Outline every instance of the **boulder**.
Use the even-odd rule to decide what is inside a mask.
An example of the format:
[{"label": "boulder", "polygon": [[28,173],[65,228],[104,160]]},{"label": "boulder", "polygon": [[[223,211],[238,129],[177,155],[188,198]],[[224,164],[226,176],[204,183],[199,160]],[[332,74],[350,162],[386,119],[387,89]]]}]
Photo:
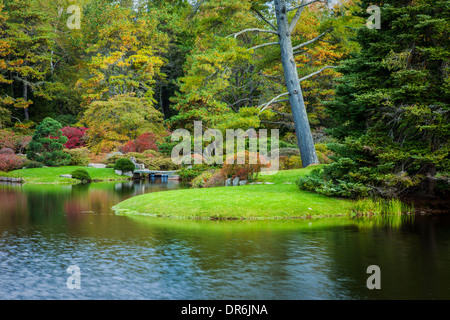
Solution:
[{"label": "boulder", "polygon": [[233,179],[233,186],[238,186],[239,184],[239,179],[240,181],[239,177],[237,177]]},{"label": "boulder", "polygon": [[122,175],[129,176],[129,177],[133,177],[133,172],[129,171],[127,172],[122,172]]},{"label": "boulder", "polygon": [[240,182],[239,180],[239,184],[240,186],[245,185],[247,184],[247,180],[241,180]]},{"label": "boulder", "polygon": [[227,179],[225,181],[225,187],[232,186],[231,178]]},{"label": "boulder", "polygon": [[72,175],[70,174],[63,174],[61,175],[60,176],[60,177],[65,178],[72,178]]},{"label": "boulder", "polygon": [[115,173],[119,175],[122,175],[122,171],[120,170],[115,170]]}]

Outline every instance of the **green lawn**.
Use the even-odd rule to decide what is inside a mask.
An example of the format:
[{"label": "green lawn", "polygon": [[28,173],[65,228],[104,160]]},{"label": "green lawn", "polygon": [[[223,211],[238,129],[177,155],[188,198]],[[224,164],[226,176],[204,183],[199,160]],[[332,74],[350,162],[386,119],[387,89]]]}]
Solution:
[{"label": "green lawn", "polygon": [[112,168],[96,168],[77,166],[64,166],[62,167],[52,167],[38,168],[22,169],[9,172],[6,176],[13,177],[20,177],[24,179],[25,183],[44,184],[48,184],[53,183],[57,184],[70,183],[77,183],[79,180],[68,178],[63,178],[59,175],[66,174],[70,174],[74,170],[78,168],[86,169],[93,180],[99,180],[103,181],[114,180],[125,180],[127,177],[116,174]]},{"label": "green lawn", "polygon": [[352,201],[327,197],[310,192],[300,191],[294,183],[298,176],[309,172],[311,168],[281,171],[275,175],[261,177],[262,181],[274,184],[260,184],[231,187],[226,187],[178,190],[152,193],[133,197],[120,203],[113,208],[117,214],[136,214],[166,217],[186,218],[249,219],[266,219],[339,216],[350,214]]},{"label": "green lawn", "polygon": [[315,166],[310,166],[306,168],[299,169],[285,170],[278,171],[276,174],[272,175],[267,175],[259,174],[258,177],[258,181],[276,183],[295,183],[297,180],[299,176],[303,176],[309,174],[313,169],[320,168],[324,167],[326,165],[313,165]]}]

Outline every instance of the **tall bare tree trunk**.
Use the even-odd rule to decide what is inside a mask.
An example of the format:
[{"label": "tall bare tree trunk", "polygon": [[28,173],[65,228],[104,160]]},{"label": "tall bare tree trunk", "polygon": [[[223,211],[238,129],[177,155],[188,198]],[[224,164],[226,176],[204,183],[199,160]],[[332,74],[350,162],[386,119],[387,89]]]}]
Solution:
[{"label": "tall bare tree trunk", "polygon": [[300,151],[303,167],[313,164],[319,164],[312,136],[308,118],[301,89],[293,53],[291,38],[289,31],[289,25],[285,0],[275,0],[275,6],[279,38],[279,43],[281,50],[281,59],[287,88],[289,95],[289,100],[293,117],[297,139]]}]

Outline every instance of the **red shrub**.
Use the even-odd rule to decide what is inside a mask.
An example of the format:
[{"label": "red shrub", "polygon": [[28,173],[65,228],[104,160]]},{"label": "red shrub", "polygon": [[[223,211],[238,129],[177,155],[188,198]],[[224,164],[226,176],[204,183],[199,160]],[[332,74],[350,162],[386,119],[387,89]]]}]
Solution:
[{"label": "red shrub", "polygon": [[79,148],[82,147],[86,146],[86,134],[87,128],[81,127],[73,127],[67,126],[62,128],[62,134],[68,138],[68,140],[64,146],[69,149]]},{"label": "red shrub", "polygon": [[22,168],[24,166],[25,160],[21,158],[14,154],[0,154],[0,171],[10,171]]},{"label": "red shrub", "polygon": [[4,154],[4,155],[8,154],[9,155],[14,154],[14,150],[10,148],[4,148],[6,147],[0,149],[0,154]]},{"label": "red shrub", "polygon": [[136,152],[136,146],[134,140],[132,141],[128,141],[126,144],[122,145],[119,149],[119,151],[123,153]]},{"label": "red shrub", "polygon": [[8,148],[13,150],[14,152],[19,153],[24,153],[26,148],[27,148],[32,138],[30,135],[21,135],[11,131],[7,130],[0,130],[0,148]]},{"label": "red shrub", "polygon": [[147,132],[139,136],[134,140],[130,141],[123,145],[119,148],[119,151],[123,153],[136,152],[141,153],[147,150],[157,150],[156,139],[156,135],[151,132]]},{"label": "red shrub", "polygon": [[222,174],[226,177],[233,178],[238,177],[242,180],[248,180],[255,179],[257,175],[263,167],[267,167],[267,165],[261,164],[268,161],[260,154],[251,152],[245,151],[245,160],[243,164],[238,164],[238,154],[235,154],[226,158],[224,162],[223,166],[221,170]]},{"label": "red shrub", "polygon": [[15,133],[11,131],[5,130],[0,130],[0,148],[6,148],[15,149],[16,141]]},{"label": "red shrub", "polygon": [[142,152],[146,150],[157,150],[156,139],[156,135],[151,132],[146,132],[138,137],[134,142],[136,147],[136,152]]}]

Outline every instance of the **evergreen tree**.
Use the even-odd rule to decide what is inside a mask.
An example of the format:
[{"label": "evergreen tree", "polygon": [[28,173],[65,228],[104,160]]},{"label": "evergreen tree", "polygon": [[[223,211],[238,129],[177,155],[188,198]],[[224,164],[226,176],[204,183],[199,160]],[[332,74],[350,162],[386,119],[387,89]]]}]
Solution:
[{"label": "evergreen tree", "polygon": [[449,92],[450,84],[448,73],[450,53],[449,49],[450,11],[449,1],[416,0],[406,1],[393,0],[376,2],[362,0],[359,15],[367,17],[366,8],[373,3],[381,8],[381,29],[370,29],[364,26],[358,30],[357,38],[362,50],[338,69],[344,75],[337,86],[335,100],[327,106],[335,127],[330,132],[343,143],[334,147],[340,157],[338,161],[325,170],[322,184],[359,183],[370,188],[371,192],[383,196],[399,196],[409,192],[420,191],[431,195],[435,192],[436,183],[449,183],[440,179],[450,168],[449,148]]},{"label": "evergreen tree", "polygon": [[47,117],[39,124],[34,133],[26,154],[28,159],[42,163],[48,166],[61,166],[69,164],[71,159],[71,156],[63,151],[65,142],[67,142],[68,138],[62,135],[62,127],[59,122],[51,118]]}]

